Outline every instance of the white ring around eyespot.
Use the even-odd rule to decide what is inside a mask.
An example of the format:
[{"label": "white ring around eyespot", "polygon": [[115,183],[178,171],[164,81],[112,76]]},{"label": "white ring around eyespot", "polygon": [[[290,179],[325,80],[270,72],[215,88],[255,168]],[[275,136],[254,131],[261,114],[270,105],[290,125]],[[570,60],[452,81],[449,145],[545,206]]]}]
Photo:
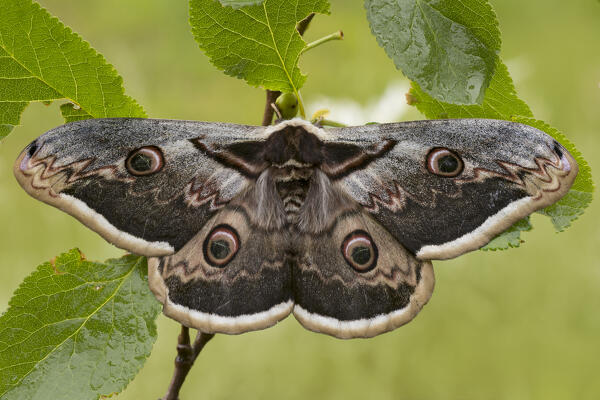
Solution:
[{"label": "white ring around eyespot", "polygon": [[[165,161],[161,149],[155,146],[145,146],[135,150],[130,153],[126,159],[125,164],[127,171],[131,174],[135,176],[144,176],[153,174],[160,171],[164,167]],[[131,159],[140,153],[147,157],[151,158],[151,169],[147,171],[136,171],[131,165]]]},{"label": "white ring around eyespot", "polygon": [[227,236],[230,240],[236,244],[236,248],[238,245],[238,241],[236,237],[230,233],[225,231],[225,229],[221,230],[217,230],[219,231],[213,233],[210,238],[209,240],[213,240],[214,237],[218,234]]}]

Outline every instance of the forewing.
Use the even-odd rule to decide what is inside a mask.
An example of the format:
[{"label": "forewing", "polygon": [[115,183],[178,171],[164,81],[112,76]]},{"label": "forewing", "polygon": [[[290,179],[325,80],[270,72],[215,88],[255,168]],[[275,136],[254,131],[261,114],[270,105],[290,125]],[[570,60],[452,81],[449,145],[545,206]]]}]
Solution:
[{"label": "forewing", "polygon": [[[505,121],[472,119],[468,120],[436,120],[389,124],[378,124],[329,130],[329,143],[347,143],[364,148],[363,153],[368,154],[376,145],[385,146],[387,150],[353,168],[351,163],[335,176],[330,174],[349,196],[356,201],[392,234],[395,238],[420,259],[441,259],[454,257],[482,246],[520,219],[555,202],[568,192],[577,174],[577,163],[564,147],[543,132],[528,126]],[[458,156],[464,165],[457,176],[443,176],[432,172],[430,155],[434,149],[448,149]],[[324,172],[335,170],[336,163],[324,164]]]},{"label": "forewing", "polygon": [[[54,129],[39,137],[22,152],[15,164],[14,172],[19,182],[29,194],[72,215],[115,245],[138,254],[150,256],[169,254],[180,249],[195,236],[212,215],[245,189],[249,181],[240,171],[217,160],[218,148],[247,140],[260,141],[261,128],[230,124],[187,121],[136,119],[92,119],[67,124]],[[127,160],[136,150],[143,148],[157,149],[162,154],[164,165],[156,173],[135,176],[127,168]]]}]

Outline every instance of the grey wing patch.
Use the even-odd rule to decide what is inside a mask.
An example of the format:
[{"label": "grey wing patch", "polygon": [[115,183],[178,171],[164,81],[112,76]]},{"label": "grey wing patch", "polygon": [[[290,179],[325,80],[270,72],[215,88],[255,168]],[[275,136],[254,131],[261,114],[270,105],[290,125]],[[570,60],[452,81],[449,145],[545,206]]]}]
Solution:
[{"label": "grey wing patch", "polygon": [[228,206],[210,219],[198,234],[174,255],[149,260],[149,284],[157,299],[163,303],[165,314],[187,326],[209,333],[237,334],[269,327],[285,317],[291,312],[293,305],[291,286],[291,264],[285,252],[287,237],[284,232],[267,232],[251,224],[243,209]]},{"label": "grey wing patch", "polygon": [[318,235],[307,235],[302,242],[293,274],[293,283],[295,304],[293,313],[302,325],[308,329],[341,338],[371,337],[394,329],[412,320],[430,298],[434,287],[434,276],[431,262],[418,260],[392,237],[384,228],[361,210],[340,215],[332,231]]},{"label": "grey wing patch", "polygon": [[[422,259],[438,259],[451,258],[482,246],[520,219],[557,201],[568,192],[577,174],[577,164],[571,155],[556,141],[544,133],[532,127],[505,121],[487,120],[440,120],[374,125],[341,129],[332,131],[332,140],[343,140],[368,146],[374,141],[397,141],[392,149],[363,168],[340,179],[339,183],[347,194],[356,201],[387,229],[408,249]],[[448,149],[459,156],[464,166],[459,174],[454,176],[433,173],[428,162],[431,151],[437,148]]]},{"label": "grey wing patch", "polygon": [[[238,141],[251,135],[259,135],[264,129],[239,125],[166,120],[128,119],[94,119],[67,124],[52,130],[37,139],[24,150],[15,164],[14,172],[19,182],[29,194],[72,215],[112,243],[131,252],[148,256],[169,254],[182,248],[200,229],[211,216],[247,187],[249,180],[234,169],[228,168],[202,152],[195,144],[199,141],[211,146]],[[133,174],[131,170],[132,155],[137,149],[154,149],[161,162],[155,173]]]}]

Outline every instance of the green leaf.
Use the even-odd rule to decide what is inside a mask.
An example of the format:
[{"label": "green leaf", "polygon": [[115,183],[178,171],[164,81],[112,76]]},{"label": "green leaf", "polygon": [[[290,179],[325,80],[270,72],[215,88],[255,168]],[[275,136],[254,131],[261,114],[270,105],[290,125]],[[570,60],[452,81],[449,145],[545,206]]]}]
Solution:
[{"label": "green leaf", "polygon": [[492,239],[488,244],[480,249],[486,251],[504,250],[513,247],[518,247],[523,241],[520,237],[520,233],[524,231],[528,231],[532,229],[528,216],[527,218],[521,220],[517,222],[511,227],[504,232]]},{"label": "green leaf", "polygon": [[463,105],[449,104],[435,99],[422,90],[419,85],[413,82],[410,94],[414,106],[429,119],[458,118],[477,118],[510,119],[514,116],[532,117],[533,115],[530,109],[526,103],[517,97],[516,91],[512,80],[505,65],[499,59],[493,76],[481,105]]},{"label": "green leaf", "polygon": [[[497,68],[481,105],[458,105],[445,103],[433,98],[426,93],[414,82],[408,96],[410,103],[414,106],[429,119],[452,118],[487,118],[509,120],[530,125],[545,132],[563,144],[576,160],[579,166],[579,173],[570,191],[559,202],[539,212],[550,217],[556,230],[561,231],[568,227],[572,221],[582,214],[591,201],[594,187],[591,177],[591,169],[581,154],[569,140],[560,132],[542,121],[533,119],[533,114],[525,102],[518,98],[511,78],[506,67],[502,62],[498,61]],[[519,235],[523,229],[513,227],[497,237],[493,246],[497,248],[517,247],[520,242]]]},{"label": "green leaf", "polygon": [[72,250],[42,265],[23,282],[10,301],[8,310],[0,318],[0,400],[28,399],[92,399],[122,391],[143,365],[151,350],[157,335],[155,321],[160,311],[160,307],[147,287],[147,266],[145,258],[131,255],[101,263],[87,262],[78,250]]},{"label": "green leaf", "polygon": [[298,97],[298,90],[304,84],[306,76],[302,74],[298,66],[299,57],[306,44],[296,29],[296,25],[312,13],[329,13],[329,3],[325,0],[265,0],[263,4],[239,9],[224,7],[216,0],[190,0],[190,22],[195,39],[214,65],[228,75],[246,80],[250,85],[263,87],[270,90],[293,93]]},{"label": "green leaf", "polygon": [[395,64],[407,77],[416,82],[431,96],[446,103],[463,104],[480,104],[494,72],[501,43],[496,15],[486,0],[365,0],[365,6],[372,31],[378,42]]},{"label": "green leaf", "polygon": [[146,117],[143,109],[133,100],[124,94],[122,79],[111,65],[82,39],[36,3],[29,0],[2,0],[0,24],[0,139],[8,134],[19,122],[21,113],[30,102],[45,102],[60,99],[67,99],[80,108],[79,119],[87,118],[116,117]]},{"label": "green leaf", "polygon": [[229,6],[235,9],[242,7],[262,4],[264,0],[219,0],[220,3],[224,6]]}]

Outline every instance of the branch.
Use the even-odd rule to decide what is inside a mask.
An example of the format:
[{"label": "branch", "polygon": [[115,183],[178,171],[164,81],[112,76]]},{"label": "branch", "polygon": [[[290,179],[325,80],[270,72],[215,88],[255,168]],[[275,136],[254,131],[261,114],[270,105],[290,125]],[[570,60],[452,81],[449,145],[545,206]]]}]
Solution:
[{"label": "branch", "polygon": [[197,333],[193,346],[190,343],[189,328],[182,325],[181,333],[178,337],[177,356],[175,359],[175,370],[170,384],[167,393],[161,400],[179,400],[179,392],[190,370],[199,354],[207,343],[214,337],[214,334],[208,334],[201,332]]},{"label": "branch", "polygon": [[281,95],[281,91],[276,91],[266,90],[266,101],[263,118],[262,122],[262,126],[267,126],[271,125],[273,117],[275,111],[273,107],[277,98]]}]

